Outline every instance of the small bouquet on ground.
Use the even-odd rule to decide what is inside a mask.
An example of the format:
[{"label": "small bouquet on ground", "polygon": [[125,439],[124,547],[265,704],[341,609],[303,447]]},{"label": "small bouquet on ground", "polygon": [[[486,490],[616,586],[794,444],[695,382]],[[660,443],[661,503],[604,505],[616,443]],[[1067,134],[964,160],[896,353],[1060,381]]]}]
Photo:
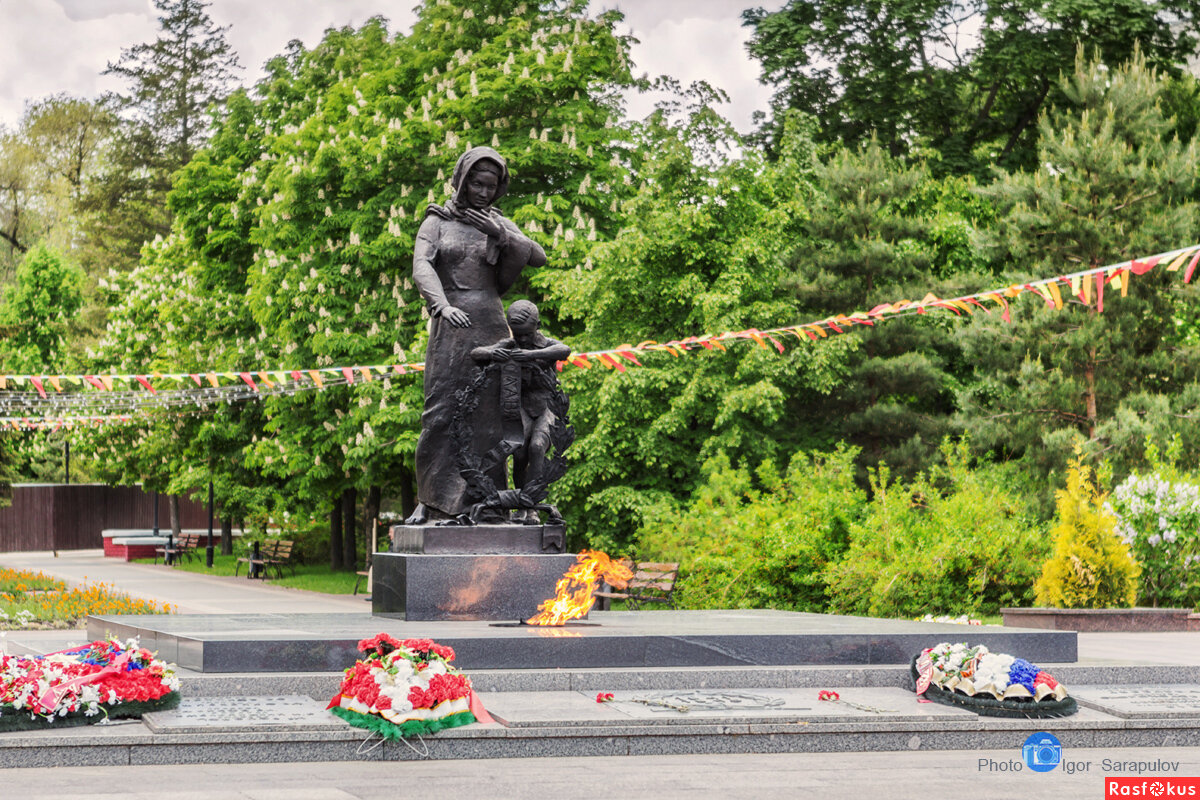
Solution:
[{"label": "small bouquet on ground", "polygon": [[358,649],[365,655],[347,670],[339,690],[328,706],[332,712],[352,725],[379,733],[383,738],[396,740],[408,736],[431,733],[476,722],[492,722],[474,693],[469,679],[450,665],[456,656],[452,649],[426,639],[397,640],[385,634],[359,641]]},{"label": "small bouquet on ground", "polygon": [[1077,711],[1076,702],[1052,676],[1028,661],[1005,654],[992,653],[983,645],[971,647],[964,643],[942,643],[934,647],[926,649],[913,658],[911,669],[916,685],[916,694],[935,702],[966,708],[982,715],[1004,717],[1055,717],[1071,715]]},{"label": "small bouquet on ground", "polygon": [[139,645],[136,639],[121,642],[114,638],[42,656],[0,656],[0,731],[27,730],[53,725],[73,725],[94,723],[110,719],[141,717],[144,713],[178,707],[180,698],[179,680],[170,666]]}]

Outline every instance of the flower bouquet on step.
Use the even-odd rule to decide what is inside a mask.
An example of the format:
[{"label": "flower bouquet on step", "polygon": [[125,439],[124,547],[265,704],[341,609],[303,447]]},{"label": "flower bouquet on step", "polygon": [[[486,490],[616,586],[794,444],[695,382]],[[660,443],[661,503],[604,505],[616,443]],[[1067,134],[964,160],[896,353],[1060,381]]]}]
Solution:
[{"label": "flower bouquet on step", "polygon": [[42,656],[0,656],[0,731],[28,730],[51,726],[88,724],[113,719],[139,717],[144,713],[178,707],[179,701],[179,681],[170,665],[156,658],[133,638],[123,643],[113,638]]},{"label": "flower bouquet on step", "polygon": [[338,692],[327,706],[333,713],[353,725],[378,733],[384,738],[393,740],[473,723],[492,721],[473,692],[470,680],[450,665],[456,656],[452,649],[426,639],[397,640],[385,634],[360,641],[358,647],[364,656],[347,670]]},{"label": "flower bouquet on step", "polygon": [[926,649],[912,659],[911,669],[918,695],[931,701],[961,707],[986,716],[1039,718],[1069,716],[1077,711],[1076,701],[1068,695],[1067,690],[1050,675],[1028,661],[1005,654],[992,653],[983,645],[971,647],[964,643],[941,643],[935,647]]}]

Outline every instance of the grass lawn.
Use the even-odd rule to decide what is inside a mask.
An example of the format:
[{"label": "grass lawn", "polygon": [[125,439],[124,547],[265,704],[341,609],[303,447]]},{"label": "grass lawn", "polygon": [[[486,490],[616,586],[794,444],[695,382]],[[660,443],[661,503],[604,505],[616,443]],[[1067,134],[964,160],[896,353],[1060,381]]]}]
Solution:
[{"label": "grass lawn", "polygon": [[[295,568],[295,575],[286,567],[283,572],[285,576],[281,579],[275,578],[273,570],[268,582],[281,586],[331,594],[352,594],[357,577],[353,571],[333,571],[327,563],[316,565],[298,564]],[[181,560],[174,568],[191,572],[221,576],[233,576],[237,567],[237,556],[214,554],[214,563],[211,569],[207,567],[204,548],[199,548],[194,558]],[[240,577],[245,577],[247,569],[246,564],[242,564],[238,573]],[[136,563],[153,563],[154,559],[138,559]]]}]

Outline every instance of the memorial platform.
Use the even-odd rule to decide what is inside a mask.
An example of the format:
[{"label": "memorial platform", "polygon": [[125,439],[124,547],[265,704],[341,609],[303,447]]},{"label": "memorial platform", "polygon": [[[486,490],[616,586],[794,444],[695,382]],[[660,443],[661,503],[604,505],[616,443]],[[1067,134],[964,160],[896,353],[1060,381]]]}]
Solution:
[{"label": "memorial platform", "polygon": [[851,666],[906,665],[918,650],[946,640],[984,644],[994,651],[1016,653],[1036,663],[1071,663],[1077,659],[1076,633],[1068,631],[1032,630],[761,610],[717,610],[709,611],[594,611],[586,622],[552,628],[478,621],[416,622],[359,614],[125,615],[88,617],[88,638],[140,636],[143,645],[184,668],[203,673],[312,672],[341,670],[355,660],[357,641],[384,632],[397,638],[432,638],[455,649],[460,670],[505,670],[759,666]]}]

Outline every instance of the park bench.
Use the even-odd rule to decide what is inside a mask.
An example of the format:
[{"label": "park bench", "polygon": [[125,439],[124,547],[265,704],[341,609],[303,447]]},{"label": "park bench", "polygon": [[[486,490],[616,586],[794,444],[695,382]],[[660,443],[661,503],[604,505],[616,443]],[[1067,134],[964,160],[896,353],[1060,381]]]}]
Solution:
[{"label": "park bench", "polygon": [[620,591],[607,590],[595,592],[595,596],[602,604],[602,609],[606,610],[612,600],[624,600],[630,610],[637,610],[645,603],[661,603],[672,609],[676,608],[673,595],[679,564],[662,562],[639,562],[630,566],[634,574],[624,589]]},{"label": "park bench", "polygon": [[173,545],[169,544],[155,550],[155,564],[161,554],[164,564],[175,564],[181,559],[190,559],[194,557],[201,542],[201,535],[192,533],[181,533],[179,537],[174,540]]},{"label": "park bench", "polygon": [[248,577],[258,577],[265,578],[269,570],[274,569],[279,578],[283,578],[283,567],[289,567],[294,577],[295,571],[295,564],[292,557],[293,541],[268,539],[262,543],[257,556],[253,555],[238,558],[235,567],[235,577],[239,573],[241,564],[245,562],[248,566]]}]

